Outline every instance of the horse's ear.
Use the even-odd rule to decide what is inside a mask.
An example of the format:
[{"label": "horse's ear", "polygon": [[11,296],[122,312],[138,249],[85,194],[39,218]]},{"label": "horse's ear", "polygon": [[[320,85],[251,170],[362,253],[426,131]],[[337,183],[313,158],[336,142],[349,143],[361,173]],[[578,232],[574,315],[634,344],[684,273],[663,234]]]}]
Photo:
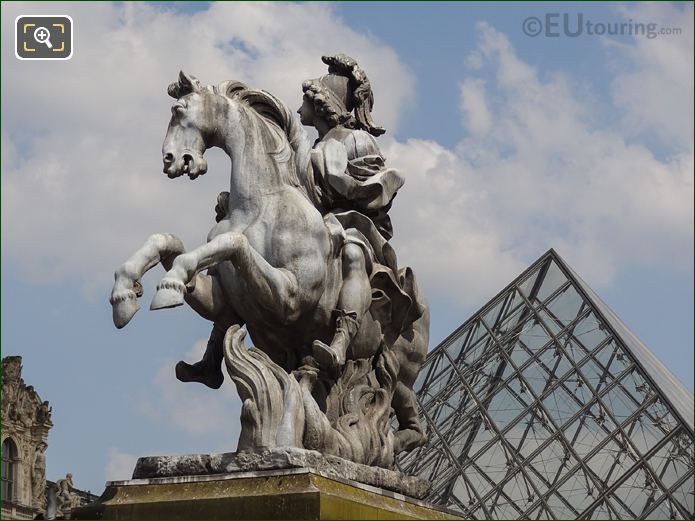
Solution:
[{"label": "horse's ear", "polygon": [[188,74],[181,70],[179,73],[178,81],[182,88],[187,93],[201,90],[200,82],[193,76]]},{"label": "horse's ear", "polygon": [[201,90],[200,82],[193,76],[188,74],[181,70],[179,73],[178,81],[170,84],[167,90],[168,94],[172,97],[178,99],[183,96],[192,92],[196,92]]}]

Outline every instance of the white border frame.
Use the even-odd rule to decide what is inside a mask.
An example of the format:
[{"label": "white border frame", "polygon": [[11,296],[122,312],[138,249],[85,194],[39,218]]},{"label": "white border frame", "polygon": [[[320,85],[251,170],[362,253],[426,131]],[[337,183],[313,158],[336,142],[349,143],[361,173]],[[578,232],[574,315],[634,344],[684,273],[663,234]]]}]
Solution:
[{"label": "white border frame", "polygon": [[[62,14],[46,14],[42,15],[24,14],[25,15],[20,15],[15,18],[14,26],[15,32],[15,55],[17,59],[31,61],[50,61],[67,60],[71,59],[74,53],[74,47],[73,43],[74,39],[74,21],[70,15]],[[18,53],[18,41],[17,24],[19,19],[25,17],[42,18],[63,17],[69,20],[71,25],[70,38],[70,53],[67,57],[45,58],[37,58],[21,57]]]}]

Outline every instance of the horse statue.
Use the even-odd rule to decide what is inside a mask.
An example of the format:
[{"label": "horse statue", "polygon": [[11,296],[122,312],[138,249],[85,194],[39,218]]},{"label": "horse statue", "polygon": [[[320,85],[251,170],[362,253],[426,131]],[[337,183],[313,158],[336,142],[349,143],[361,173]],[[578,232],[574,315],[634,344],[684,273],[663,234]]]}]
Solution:
[{"label": "horse statue", "polygon": [[[345,360],[336,365],[316,360],[316,344],[330,343],[335,333],[334,313],[343,282],[344,258],[341,254],[343,225],[316,200],[316,179],[310,168],[311,145],[302,126],[282,102],[265,91],[251,89],[239,81],[226,81],[212,87],[183,72],[167,91],[176,99],[162,149],[164,172],[171,180],[185,174],[192,180],[208,171],[204,151],[219,146],[231,159],[230,189],[218,197],[217,220],[205,244],[187,252],[179,238],[167,233],[153,234],[115,273],[115,282],[110,298],[115,326],[122,329],[138,310],[142,275],[160,262],[166,270],[150,305],[152,311],[189,304],[198,314],[214,323],[206,356],[197,364],[178,363],[176,370],[179,380],[201,382],[215,389],[222,384],[221,365],[223,361],[243,400],[239,450],[286,446],[313,449],[369,465],[393,467],[396,453],[417,447],[425,441],[412,386],[427,352],[429,313],[408,267],[394,272],[410,286],[408,318],[395,328],[384,324],[384,293],[379,291],[349,345]],[[387,262],[395,268],[395,256],[384,240],[374,262]],[[244,325],[256,348],[243,347]],[[398,430],[392,430],[393,412],[398,420]],[[351,219],[369,223],[354,211]],[[365,278],[366,287],[374,289],[374,282]]]}]

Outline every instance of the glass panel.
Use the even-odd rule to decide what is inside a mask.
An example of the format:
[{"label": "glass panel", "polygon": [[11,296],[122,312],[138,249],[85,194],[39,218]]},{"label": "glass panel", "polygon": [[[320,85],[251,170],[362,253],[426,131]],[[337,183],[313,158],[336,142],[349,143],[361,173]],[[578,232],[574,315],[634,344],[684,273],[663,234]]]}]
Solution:
[{"label": "glass panel", "polygon": [[[665,433],[669,433],[679,427],[680,423],[674,418],[669,409],[660,399],[658,399],[644,409],[651,419],[653,425]],[[691,440],[690,446],[692,446],[692,442]]]},{"label": "glass panel", "polygon": [[448,370],[443,370],[432,379],[427,386],[423,393],[425,396],[420,400],[427,405],[432,398],[436,398],[443,389],[447,388],[453,373],[450,369]]},{"label": "glass panel", "polygon": [[455,481],[452,490],[452,495],[456,496],[457,500],[461,502],[463,505],[470,506],[474,505],[477,501],[472,487],[466,481],[463,476],[459,476]]},{"label": "glass panel", "polygon": [[446,350],[450,356],[452,360],[457,361],[461,353],[466,339],[469,331],[467,330],[461,334],[446,347]]},{"label": "glass panel", "polygon": [[588,388],[584,379],[576,371],[572,371],[563,378],[564,388],[566,392],[571,393],[574,397],[573,399],[583,405],[591,401],[594,395]]},{"label": "glass panel", "polygon": [[532,353],[537,351],[544,346],[552,339],[544,327],[533,317],[529,317],[529,320],[525,323],[523,328],[519,335],[519,340]]},{"label": "glass panel", "polygon": [[642,412],[638,417],[624,425],[623,428],[640,454],[644,455],[648,452],[664,437],[664,433],[654,426],[652,422]]},{"label": "glass panel", "polygon": [[650,506],[654,509],[642,519],[653,520],[663,520],[672,518],[671,513],[672,509],[671,509],[668,501],[663,495],[660,501],[656,506]]},{"label": "glass panel", "polygon": [[[440,430],[446,430],[446,423],[442,420],[446,417],[449,422],[463,416],[470,412],[475,407],[475,403],[469,392],[463,387],[459,385],[452,386],[443,397],[442,406],[442,411],[439,416],[439,420]],[[483,380],[486,385],[487,380],[482,377],[477,380]],[[459,379],[455,376],[455,380]]]},{"label": "glass panel", "polygon": [[[484,473],[488,479],[493,481],[495,485],[502,481],[511,468],[515,466],[512,461],[508,458],[506,449],[503,448],[502,443],[498,442],[488,449],[475,459],[474,466]],[[468,467],[467,472],[472,468],[474,467]],[[485,495],[481,491],[481,496]]]},{"label": "glass panel", "polygon": [[564,326],[560,321],[548,313],[545,309],[541,308],[536,313],[540,320],[543,324],[551,333],[555,335],[559,334],[562,330]]},{"label": "glass panel", "polygon": [[634,457],[631,457],[625,444],[618,438],[612,438],[605,443],[592,458],[588,460],[587,465],[598,478],[608,485],[624,474],[624,472],[631,468],[634,463]]},{"label": "glass panel", "polygon": [[556,380],[562,377],[571,370],[573,366],[570,360],[564,356],[562,349],[559,348],[557,344],[553,344],[547,349],[538,355],[538,360],[545,366],[545,370],[549,372],[551,376],[548,380],[548,387],[554,384]]},{"label": "glass panel", "polygon": [[520,367],[524,366],[532,355],[520,342],[516,342],[512,350],[511,351],[507,350],[508,355],[516,366],[520,368]]},{"label": "glass panel", "polygon": [[541,266],[529,275],[521,282],[518,285],[519,290],[528,298],[531,294],[539,274],[543,266]]},{"label": "glass panel", "polygon": [[500,493],[496,493],[487,502],[490,509],[493,505],[497,513],[507,519],[518,518],[522,513],[524,508],[531,505],[536,498],[532,488],[521,472],[516,472],[504,483],[499,487]]},{"label": "glass panel", "polygon": [[[427,359],[416,379],[414,390],[419,394],[427,391],[431,381],[431,375],[437,374],[439,372],[437,368],[439,365],[441,360],[444,356],[441,352]],[[420,397],[421,401],[422,397]]]},{"label": "glass panel", "polygon": [[554,297],[545,306],[549,314],[563,327],[574,321],[585,308],[584,301],[573,286],[568,286]]},{"label": "glass panel", "polygon": [[[637,471],[633,473],[615,490],[614,495],[621,500],[623,504],[623,508],[627,507],[633,514],[633,518],[641,517],[645,509],[645,507],[652,504],[654,500],[661,496],[662,492],[656,484],[650,473],[641,466]],[[617,501],[613,498],[612,502]]]},{"label": "glass panel", "polygon": [[605,371],[594,359],[588,359],[579,369],[584,381],[595,390],[601,390],[606,386],[606,382],[612,380],[612,376]]},{"label": "glass panel", "polygon": [[529,461],[528,468],[533,470],[544,481],[537,486],[542,493],[550,487],[554,487],[556,483],[563,479],[568,472],[575,468],[578,462],[558,439],[554,439],[551,443]]},{"label": "glass panel", "polygon": [[578,513],[571,502],[567,499],[563,500],[563,496],[556,494],[551,494],[547,499],[548,505],[557,519],[577,519]]},{"label": "glass panel", "polygon": [[503,429],[513,421],[524,410],[524,404],[519,401],[510,391],[507,386],[495,394],[486,409],[489,416],[499,429]]},{"label": "glass panel", "polygon": [[688,517],[692,517],[693,515],[694,492],[692,470],[691,475],[685,482],[672,488],[671,493],[676,501],[678,501],[682,509],[688,513]]},{"label": "glass panel", "polygon": [[532,390],[535,395],[538,396],[542,395],[548,385],[549,379],[549,372],[537,361],[532,361],[522,372],[522,376],[525,384],[528,389]]},{"label": "glass panel", "polygon": [[[599,491],[596,490],[595,486],[582,469],[578,468],[575,472],[571,473],[568,479],[558,487],[556,493],[566,499],[573,507],[577,511],[582,512],[592,504],[599,495]],[[555,504],[559,504],[559,498],[556,498],[551,506],[551,510]]]},{"label": "glass panel", "polygon": [[519,511],[514,508],[514,503],[502,493],[497,492],[486,502],[491,519],[501,519],[499,520],[514,519],[520,515]]},{"label": "glass panel", "polygon": [[614,431],[616,427],[614,423],[603,413],[601,407],[595,403],[588,408],[586,413],[584,413],[574,420],[564,428],[565,436],[570,443],[574,451],[582,458],[597,447],[606,437],[606,436]]},{"label": "glass panel", "polygon": [[472,326],[472,330],[463,349],[463,356],[468,364],[473,363],[477,358],[486,353],[486,349],[490,344],[490,338],[488,332],[478,319]]},{"label": "glass panel", "polygon": [[516,398],[521,404],[523,408],[525,408],[535,401],[534,397],[528,392],[528,388],[521,377],[517,375],[506,382],[506,385],[510,391]]},{"label": "glass panel", "polygon": [[623,422],[637,410],[638,406],[635,401],[628,397],[622,389],[620,383],[601,395],[601,399],[605,405],[617,421],[622,424]]},{"label": "glass panel", "polygon": [[554,261],[551,261],[550,265],[541,284],[540,288],[536,297],[537,300],[544,301],[563,284],[568,280]]},{"label": "glass panel", "polygon": [[[589,519],[605,520],[610,519],[614,519],[618,518],[608,502],[604,501],[598,504],[586,518]],[[586,516],[582,515],[582,519]]]},{"label": "glass panel", "polygon": [[482,319],[485,323],[491,330],[495,329],[499,319],[501,318],[501,312],[507,302],[507,295],[497,301],[488,311],[483,313]]},{"label": "glass panel", "polygon": [[453,453],[460,455],[460,461],[465,461],[468,457],[473,457],[496,436],[495,432],[488,428],[486,426],[477,413],[466,426],[467,427],[449,442]]},{"label": "glass panel", "polygon": [[453,466],[440,472],[432,481],[432,486],[430,498],[430,501],[440,502],[446,504],[449,500],[450,495],[449,492],[451,480],[455,479],[458,473]]},{"label": "glass panel", "polygon": [[[562,517],[557,517],[557,518],[552,516],[545,507],[541,506],[539,510],[537,512],[533,517],[529,517],[528,519],[547,520],[558,519],[562,519]],[[525,519],[528,517],[524,516],[521,518]]]},{"label": "glass panel", "polygon": [[609,373],[616,378],[626,369],[632,364],[632,362],[623,349],[617,345],[613,340],[605,347],[599,350],[595,357],[598,362],[602,367],[607,368]]},{"label": "glass panel", "polygon": [[548,396],[543,399],[543,404],[554,423],[558,426],[562,426],[568,421],[581,409],[580,405],[576,401],[562,386],[558,386],[550,392]]},{"label": "glass panel", "polygon": [[508,431],[504,433],[505,439],[509,441],[511,445],[515,447],[524,458],[528,458],[553,435],[553,430],[538,409],[536,408],[528,412]]},{"label": "glass panel", "polygon": [[641,404],[645,402],[645,398],[652,394],[648,392],[649,385],[639,372],[634,370],[622,378],[620,384],[625,393],[633,399],[636,403]]},{"label": "glass panel", "polygon": [[676,439],[676,443],[668,442],[655,453],[648,461],[649,464],[663,484],[668,488],[672,487],[675,483],[685,476],[693,474],[693,465],[692,460],[687,459],[678,444]]},{"label": "glass panel", "polygon": [[495,331],[499,339],[503,339],[516,330],[520,322],[524,320],[530,313],[530,308],[528,308],[521,297],[518,292],[514,291],[514,296],[504,314],[504,316],[500,321]]},{"label": "glass panel", "polygon": [[607,338],[608,333],[604,325],[592,311],[575,326],[573,330],[573,334],[574,336],[585,350],[591,351]]},{"label": "glass panel", "polygon": [[431,480],[435,475],[436,468],[442,459],[442,456],[447,457],[446,455],[441,454],[439,450],[432,450],[414,461],[414,464],[412,472],[426,479]]},{"label": "glass panel", "polygon": [[567,357],[575,364],[579,364],[585,359],[589,352],[574,336],[569,336],[565,334],[561,338],[561,344],[563,347]]},{"label": "glass panel", "polygon": [[670,500],[663,496],[662,499],[652,512],[646,515],[645,519],[663,520],[666,519],[686,519],[681,514],[678,509],[674,506]]}]

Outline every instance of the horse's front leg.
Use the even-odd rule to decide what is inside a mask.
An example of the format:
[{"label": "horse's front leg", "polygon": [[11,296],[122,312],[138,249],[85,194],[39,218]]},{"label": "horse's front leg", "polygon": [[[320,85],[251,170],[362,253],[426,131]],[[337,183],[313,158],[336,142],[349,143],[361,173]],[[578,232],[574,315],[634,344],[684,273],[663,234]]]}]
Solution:
[{"label": "horse's front leg", "polygon": [[142,287],[140,281],[144,273],[161,262],[166,269],[170,269],[174,257],[185,251],[185,247],[180,239],[171,234],[153,234],[148,238],[143,246],[139,249],[124,263],[114,273],[115,283],[109,300],[113,308],[113,320],[116,327],[120,329],[126,325],[140,308],[137,298],[142,296]]},{"label": "horse's front leg", "polygon": [[300,314],[300,306],[297,277],[288,270],[273,267],[254,249],[249,244],[246,236],[233,232],[229,232],[217,236],[205,245],[175,258],[172,267],[159,284],[150,309],[160,309],[182,305],[186,286],[198,272],[225,261],[231,261],[247,285],[249,292],[254,294],[260,305],[274,314],[281,323],[292,323]]}]

